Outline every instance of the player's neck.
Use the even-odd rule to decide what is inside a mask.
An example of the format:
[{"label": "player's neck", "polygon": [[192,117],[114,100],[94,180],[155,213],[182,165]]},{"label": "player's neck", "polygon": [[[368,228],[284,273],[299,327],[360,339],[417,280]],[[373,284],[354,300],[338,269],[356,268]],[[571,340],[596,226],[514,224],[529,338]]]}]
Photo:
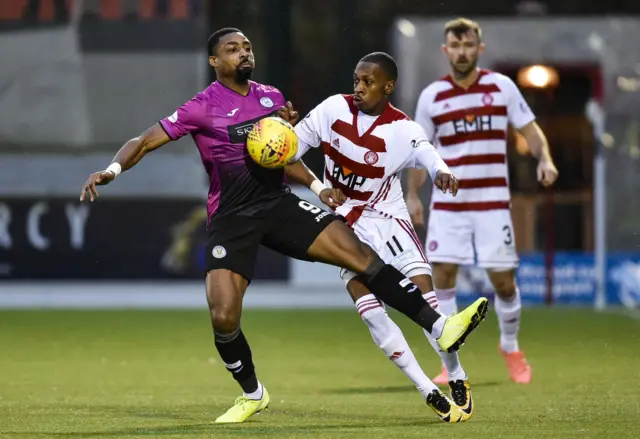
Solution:
[{"label": "player's neck", "polygon": [[452,73],[451,76],[455,84],[462,88],[467,89],[477,81],[480,74],[479,68],[476,68],[467,75],[465,76],[461,76],[455,72]]},{"label": "player's neck", "polygon": [[382,101],[372,109],[365,111],[363,111],[363,113],[369,116],[379,116],[383,113],[387,106],[388,102],[386,101]]},{"label": "player's neck", "polygon": [[218,82],[227,88],[243,96],[247,96],[250,91],[250,82],[246,80],[246,83],[239,83],[233,79],[219,78]]}]

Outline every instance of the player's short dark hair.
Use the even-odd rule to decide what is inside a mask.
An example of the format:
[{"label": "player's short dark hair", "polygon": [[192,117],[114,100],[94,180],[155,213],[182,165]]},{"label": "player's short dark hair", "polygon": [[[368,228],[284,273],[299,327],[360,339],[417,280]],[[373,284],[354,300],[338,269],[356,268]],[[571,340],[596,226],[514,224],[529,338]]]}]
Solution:
[{"label": "player's short dark hair", "polygon": [[208,51],[210,56],[214,55],[216,48],[221,38],[229,34],[234,33],[243,33],[239,29],[231,27],[227,27],[218,30],[211,34],[208,40]]},{"label": "player's short dark hair", "polygon": [[360,62],[374,63],[378,65],[384,72],[388,79],[393,81],[397,80],[398,73],[398,69],[397,64],[393,57],[387,53],[381,52],[373,52],[363,57]]},{"label": "player's short dark hair", "polygon": [[459,40],[464,33],[465,34],[470,31],[471,31],[477,35],[479,43],[482,39],[482,30],[477,22],[467,18],[462,17],[449,21],[445,23],[444,34],[445,40],[449,32],[453,33]]}]

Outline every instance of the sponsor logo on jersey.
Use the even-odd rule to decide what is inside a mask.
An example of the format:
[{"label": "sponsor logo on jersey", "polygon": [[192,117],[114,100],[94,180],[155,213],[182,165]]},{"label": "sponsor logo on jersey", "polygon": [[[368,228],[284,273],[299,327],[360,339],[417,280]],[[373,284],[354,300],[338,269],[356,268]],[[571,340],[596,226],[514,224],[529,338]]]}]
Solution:
[{"label": "sponsor logo on jersey", "polygon": [[454,130],[456,134],[465,134],[475,132],[488,131],[492,130],[492,115],[485,115],[477,116],[473,114],[468,114],[463,118],[453,121]]},{"label": "sponsor logo on jersey", "polygon": [[361,187],[367,180],[367,178],[355,174],[354,172],[347,168],[334,163],[332,177],[340,183],[344,184],[346,186],[350,189],[357,189]]},{"label": "sponsor logo on jersey", "polygon": [[240,123],[228,126],[227,129],[228,133],[231,143],[245,143],[248,134],[252,129],[254,124],[265,117],[274,116],[277,112],[273,112],[268,114],[263,115],[250,120],[240,122]]}]

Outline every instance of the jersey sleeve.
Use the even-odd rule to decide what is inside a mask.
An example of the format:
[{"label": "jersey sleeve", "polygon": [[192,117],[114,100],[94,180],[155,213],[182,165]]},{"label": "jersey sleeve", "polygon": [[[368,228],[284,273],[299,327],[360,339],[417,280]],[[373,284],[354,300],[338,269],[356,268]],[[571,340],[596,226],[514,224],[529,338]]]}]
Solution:
[{"label": "jersey sleeve", "polygon": [[317,106],[303,119],[294,127],[298,140],[298,151],[291,161],[292,162],[298,161],[309,149],[318,147],[321,143],[321,129],[324,111],[326,106],[325,102],[323,102]]},{"label": "jersey sleeve", "polygon": [[509,122],[514,128],[519,129],[534,121],[535,119],[535,115],[522,95],[515,83],[509,77],[503,76],[503,83],[507,97],[507,111]]},{"label": "jersey sleeve", "polygon": [[429,112],[429,107],[431,99],[432,99],[431,94],[427,88],[420,95],[416,107],[414,120],[422,127],[427,138],[430,142],[434,139],[436,127],[435,126]]},{"label": "jersey sleeve", "polygon": [[425,132],[419,124],[413,121],[408,123],[403,129],[404,137],[403,142],[409,146],[409,152],[402,168],[413,168],[426,169],[429,173],[432,180],[434,180],[439,170],[440,171],[449,173],[450,171],[448,167],[435,148],[429,141]]},{"label": "jersey sleeve", "polygon": [[200,96],[196,96],[182,105],[171,115],[161,120],[160,124],[165,131],[172,140],[176,140],[188,134],[198,131],[202,125],[202,121],[204,117],[204,101]]}]

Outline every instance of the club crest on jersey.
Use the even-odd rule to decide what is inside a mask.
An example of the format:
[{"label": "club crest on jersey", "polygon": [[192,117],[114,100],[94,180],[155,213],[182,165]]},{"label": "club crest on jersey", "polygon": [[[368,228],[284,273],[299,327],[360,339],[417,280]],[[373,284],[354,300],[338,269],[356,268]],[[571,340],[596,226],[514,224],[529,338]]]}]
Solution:
[{"label": "club crest on jersey", "polygon": [[378,162],[379,158],[378,154],[376,152],[372,151],[367,151],[369,152],[365,153],[364,158],[365,162],[370,165],[373,165]]},{"label": "club crest on jersey", "polygon": [[260,99],[260,103],[263,107],[268,108],[270,108],[274,106],[274,104],[272,100],[268,97],[265,96]]},{"label": "club crest on jersey", "polygon": [[489,106],[493,104],[494,100],[493,96],[489,93],[485,93],[482,98],[482,102],[485,106]]},{"label": "club crest on jersey", "polygon": [[223,246],[217,245],[212,249],[212,256],[217,259],[221,259],[225,257],[227,253],[225,248]]}]

